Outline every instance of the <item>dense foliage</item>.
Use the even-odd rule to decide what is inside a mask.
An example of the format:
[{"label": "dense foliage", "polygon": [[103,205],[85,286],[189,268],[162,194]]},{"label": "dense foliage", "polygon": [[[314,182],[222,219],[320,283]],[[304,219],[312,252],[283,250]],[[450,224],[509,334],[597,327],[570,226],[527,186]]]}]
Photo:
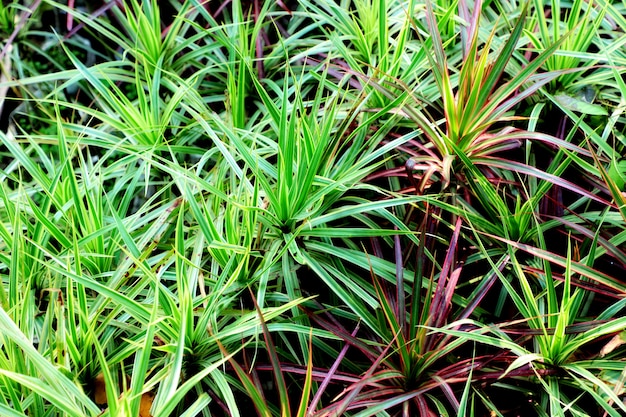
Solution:
[{"label": "dense foliage", "polygon": [[618,0],[469,1],[464,0],[140,1],[63,2],[13,0],[0,5],[0,414],[4,416],[448,416],[626,416],[626,158],[626,4]]}]

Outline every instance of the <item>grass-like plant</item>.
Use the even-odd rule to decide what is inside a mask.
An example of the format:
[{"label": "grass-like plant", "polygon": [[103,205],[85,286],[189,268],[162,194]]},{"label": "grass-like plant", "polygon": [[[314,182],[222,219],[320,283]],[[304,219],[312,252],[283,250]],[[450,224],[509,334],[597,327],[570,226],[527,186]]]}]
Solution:
[{"label": "grass-like plant", "polygon": [[[471,300],[461,300],[456,291],[463,268],[458,262],[459,242],[462,220],[458,218],[451,237],[450,246],[440,267],[429,262],[423,239],[416,251],[416,268],[414,272],[404,271],[400,237],[395,238],[396,283],[394,288],[374,275],[372,277],[381,308],[374,317],[364,320],[363,337],[358,337],[336,320],[325,318],[319,315],[313,316],[315,321],[331,332],[343,338],[348,346],[360,352],[367,360],[362,364],[358,362],[345,365],[353,375],[356,381],[347,386],[336,400],[317,411],[313,415],[340,415],[349,410],[356,410],[354,415],[365,416],[378,415],[382,412],[405,415],[430,415],[434,413],[459,413],[467,400],[466,385],[471,383],[473,373],[482,366],[483,361],[472,358],[457,358],[456,363],[449,363],[450,359],[468,339],[461,337],[450,337],[430,330],[469,316],[487,293],[491,280],[486,280],[475,291]],[[427,225],[423,222],[420,235],[424,238]],[[460,310],[454,300],[465,306]]]},{"label": "grass-like plant", "polygon": [[[420,193],[433,183],[435,175],[444,189],[450,184],[454,175],[463,175],[463,155],[473,161],[481,158],[488,157],[519,147],[521,140],[546,140],[545,136],[520,131],[510,126],[517,118],[511,112],[513,108],[551,80],[557,77],[558,73],[537,73],[542,64],[556,51],[562,39],[547,48],[526,66],[507,80],[502,82],[507,66],[517,47],[523,31],[526,13],[525,8],[492,62],[490,56],[495,33],[491,33],[484,45],[479,45],[479,24],[481,3],[476,4],[464,50],[464,58],[457,73],[453,75],[448,66],[448,60],[439,32],[439,26],[445,25],[450,16],[444,14],[443,21],[438,23],[431,4],[427,2],[426,22],[433,52],[427,55],[441,96],[445,129],[441,129],[436,120],[431,120],[417,108],[404,107],[408,114],[429,141],[414,151],[416,155],[410,158],[406,166],[410,176],[415,170],[421,173],[415,190]],[[461,178],[461,183],[473,184],[473,179],[468,178],[466,182]],[[493,130],[506,122],[509,126]],[[512,165],[503,169],[514,169]],[[524,88],[527,83],[531,87]]]}]

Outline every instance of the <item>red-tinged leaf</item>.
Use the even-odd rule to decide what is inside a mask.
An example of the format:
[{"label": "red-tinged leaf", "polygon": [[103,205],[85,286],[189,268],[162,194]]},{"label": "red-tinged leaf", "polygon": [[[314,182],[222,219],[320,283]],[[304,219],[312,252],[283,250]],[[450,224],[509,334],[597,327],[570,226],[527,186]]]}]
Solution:
[{"label": "red-tinged leaf", "polygon": [[626,265],[626,255],[623,250],[622,250],[600,235],[596,236],[597,234],[579,224],[575,223],[563,218],[559,217],[555,217],[549,216],[549,218],[552,218],[556,221],[561,223],[592,240],[596,240],[606,251],[608,255],[613,257],[621,263],[621,264]]},{"label": "red-tinged leaf", "polygon": [[481,283],[475,291],[468,297],[469,303],[459,315],[456,320],[463,320],[470,317],[476,308],[484,298],[488,292],[492,287],[494,283],[498,281],[498,272],[502,272],[508,263],[510,258],[509,255],[504,255],[496,265],[496,267],[490,275],[481,280]]},{"label": "red-tinged leaf", "polygon": [[391,303],[387,298],[381,284],[380,280],[374,275],[373,271],[371,271],[373,283],[378,297],[379,304],[381,305],[383,313],[396,342],[397,346],[397,350],[401,356],[401,360],[405,366],[409,366],[410,360],[410,354],[407,349],[406,342],[403,332],[404,327],[402,323],[399,323]]},{"label": "red-tinged leaf", "polygon": [[[331,380],[336,378],[336,373],[339,366],[341,362],[345,356],[349,347],[349,344],[345,344],[331,367],[328,371],[318,389],[309,406],[308,413],[309,415],[313,413],[319,402],[321,397]],[[350,336],[355,337],[358,331],[359,327],[358,324]]]},{"label": "red-tinged leaf", "polygon": [[[509,81],[498,88],[490,97],[489,101],[492,105],[486,106],[485,110],[491,113],[491,109],[497,108],[505,99],[513,94],[534,76],[534,83],[539,83],[543,85],[551,80],[555,74],[561,75],[562,71],[555,71],[547,73],[536,74],[545,61],[554,54],[565,40],[569,34],[568,33],[547,48],[534,59],[530,62]],[[582,71],[582,69],[569,69],[563,71]],[[507,47],[515,47],[515,45],[507,45]],[[503,51],[500,55],[504,55]]]},{"label": "red-tinged leaf", "polygon": [[581,147],[564,140],[551,135],[538,132],[531,132],[524,130],[513,128],[507,128],[493,135],[494,140],[500,140],[504,142],[513,141],[522,141],[526,140],[544,143],[557,150],[563,148],[574,152],[579,155],[588,157],[592,156],[591,152]]},{"label": "red-tinged leaf", "polygon": [[420,412],[419,416],[430,417],[437,417],[437,415],[430,411],[424,398],[424,394],[434,388],[434,386],[430,386],[407,392],[396,392],[384,401],[380,401],[376,402],[368,401],[366,395],[362,396],[364,401],[359,404],[366,408],[366,409],[359,413],[353,415],[360,417],[366,417],[379,415],[386,410],[413,401],[417,404],[422,399],[426,411]]},{"label": "red-tinged leaf", "polygon": [[[461,71],[461,77],[467,77],[467,85],[463,86],[466,97],[460,97],[456,104],[462,109],[462,114],[460,114],[462,121],[459,130],[466,136],[472,136],[467,134],[476,128],[474,121],[487,101],[490,96],[484,96],[485,89],[494,89],[492,87],[485,85],[494,69],[493,64],[489,64],[489,53],[492,41],[495,36],[496,27],[494,27],[483,47],[483,51],[476,62],[465,59]],[[477,55],[478,48],[477,39],[474,38],[472,47]],[[479,35],[476,32],[475,36]]]},{"label": "red-tinged leaf", "polygon": [[527,175],[533,176],[539,179],[545,180],[563,188],[585,197],[589,198],[604,205],[611,205],[610,202],[558,176],[550,174],[534,167],[521,163],[510,160],[497,157],[484,157],[480,158],[475,158],[471,160],[477,165],[482,165],[516,172]]},{"label": "red-tinged leaf", "polygon": [[[621,281],[614,278],[587,265],[577,262],[569,261],[570,272],[579,274],[601,285],[612,289],[622,295],[626,295],[626,285]],[[481,233],[486,236],[501,241],[514,248],[524,251],[531,255],[548,261],[562,267],[566,267],[568,260],[564,257],[559,255],[530,245],[524,244],[486,233]]]},{"label": "red-tinged leaf", "polygon": [[456,289],[456,284],[451,280],[458,279],[458,276],[453,278],[449,274],[453,267],[456,260],[456,250],[462,222],[462,218],[458,216],[455,226],[441,271],[437,286],[431,306],[430,312],[431,322],[433,327],[439,327],[444,324],[447,318],[445,313],[448,311],[447,304],[447,299],[451,300],[453,294]]},{"label": "red-tinged leaf", "polygon": [[[325,315],[330,318],[331,321],[323,319],[319,314],[313,314],[311,311],[304,309],[309,318],[317,323],[325,329],[346,342],[351,346],[356,348],[367,357],[372,360],[375,360],[378,356],[378,352],[371,346],[363,342],[357,338],[335,320],[330,314]],[[334,324],[330,322],[335,321]]]},{"label": "red-tinged leaf", "polygon": [[441,325],[445,324],[445,318],[447,318],[450,312],[452,305],[452,299],[455,292],[460,275],[462,271],[462,267],[456,267],[450,275],[446,289],[444,302],[445,314],[442,314],[442,320]]},{"label": "red-tinged leaf", "polygon": [[256,385],[250,376],[237,362],[224,347],[218,339],[217,344],[222,353],[227,357],[230,364],[232,366],[248,395],[252,401],[257,412],[257,415],[265,417],[272,417],[272,414],[263,394],[263,393]]},{"label": "red-tinged leaf", "polygon": [[[317,368],[313,368],[312,373],[313,380],[320,381],[327,379],[333,382],[345,384],[350,384],[358,382],[361,378],[359,376],[342,372],[328,370],[324,370]],[[301,366],[296,365],[282,364],[281,369],[287,373],[299,375],[306,375],[307,370]],[[257,364],[253,370],[260,371],[271,371],[274,369],[269,365]]]},{"label": "red-tinged leaf", "polygon": [[370,380],[381,363],[385,358],[390,348],[395,342],[395,337],[385,348],[363,376],[362,380],[350,387],[350,390],[346,396],[338,405],[337,413],[335,415],[339,416],[343,414],[353,402],[362,389],[372,381]]},{"label": "red-tinged leaf", "polygon": [[412,288],[411,301],[408,338],[410,340],[417,340],[418,328],[418,324],[424,324],[419,320],[424,312],[422,311],[423,305],[421,299],[421,295],[424,278],[424,268],[426,261],[426,236],[429,214],[432,210],[431,206],[427,204],[426,209],[418,230],[420,237],[416,255],[416,263],[413,286]]},{"label": "red-tinged leaf", "polygon": [[[478,103],[485,103],[500,79],[515,49],[523,31],[528,5],[525,5],[515,26],[493,65],[486,80],[484,82],[478,99]],[[511,93],[515,90],[513,89]]]},{"label": "red-tinged leaf", "polygon": [[407,322],[406,319],[406,299],[404,287],[404,278],[403,255],[399,235],[394,235],[394,250],[396,269],[396,318],[403,332],[406,327]]},{"label": "red-tinged leaf", "polygon": [[[413,400],[417,401],[424,393],[436,387],[430,385],[429,387],[408,392],[398,388],[385,388],[373,390],[369,390],[360,394],[352,401],[346,410],[364,409],[352,415],[362,417],[379,415],[383,411],[407,402]],[[338,406],[334,405],[324,410],[325,413],[315,414],[315,417],[336,417],[344,414],[338,414]]]},{"label": "red-tinged leaf", "polygon": [[[452,83],[449,74],[447,60],[443,44],[439,33],[439,29],[433,9],[431,1],[426,0],[426,19],[432,45],[434,52],[434,59],[429,52],[425,55],[431,64],[432,72],[434,76],[443,100],[444,110],[446,117],[446,122],[457,117]],[[439,150],[443,155],[448,154],[445,144]],[[450,134],[450,126],[448,126],[448,134]],[[426,47],[425,42],[422,46]]]},{"label": "red-tinged leaf", "polygon": [[301,399],[297,413],[297,417],[306,417],[307,413],[307,405],[308,405],[312,387],[313,363],[313,359],[312,354],[313,350],[312,339],[312,328],[309,335],[308,359],[307,362],[307,367],[304,384],[302,388],[302,392]]},{"label": "red-tinged leaf", "polygon": [[280,399],[280,404],[281,416],[285,417],[289,416],[291,412],[285,379],[281,367],[281,363],[277,353],[262,312],[257,302],[253,291],[249,291],[257,312],[262,329],[268,355],[274,371],[274,375]]}]

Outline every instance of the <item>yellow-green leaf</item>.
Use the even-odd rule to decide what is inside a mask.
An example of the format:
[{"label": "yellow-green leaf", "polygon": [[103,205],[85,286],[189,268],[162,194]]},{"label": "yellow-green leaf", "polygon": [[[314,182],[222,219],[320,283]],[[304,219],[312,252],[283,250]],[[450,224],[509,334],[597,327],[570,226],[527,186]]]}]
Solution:
[{"label": "yellow-green leaf", "polygon": [[580,113],[591,115],[603,115],[605,116],[609,114],[606,109],[600,105],[591,103],[576,97],[574,97],[564,93],[560,93],[554,97],[558,103],[569,110]]}]

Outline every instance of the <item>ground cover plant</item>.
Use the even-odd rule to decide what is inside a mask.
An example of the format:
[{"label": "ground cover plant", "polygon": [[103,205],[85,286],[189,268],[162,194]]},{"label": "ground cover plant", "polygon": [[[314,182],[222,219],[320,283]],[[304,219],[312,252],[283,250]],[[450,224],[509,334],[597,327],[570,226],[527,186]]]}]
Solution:
[{"label": "ground cover plant", "polygon": [[31,1],[11,0],[0,5],[0,410],[2,416],[518,416],[620,416],[626,414],[626,6],[620,1],[310,0]]}]

